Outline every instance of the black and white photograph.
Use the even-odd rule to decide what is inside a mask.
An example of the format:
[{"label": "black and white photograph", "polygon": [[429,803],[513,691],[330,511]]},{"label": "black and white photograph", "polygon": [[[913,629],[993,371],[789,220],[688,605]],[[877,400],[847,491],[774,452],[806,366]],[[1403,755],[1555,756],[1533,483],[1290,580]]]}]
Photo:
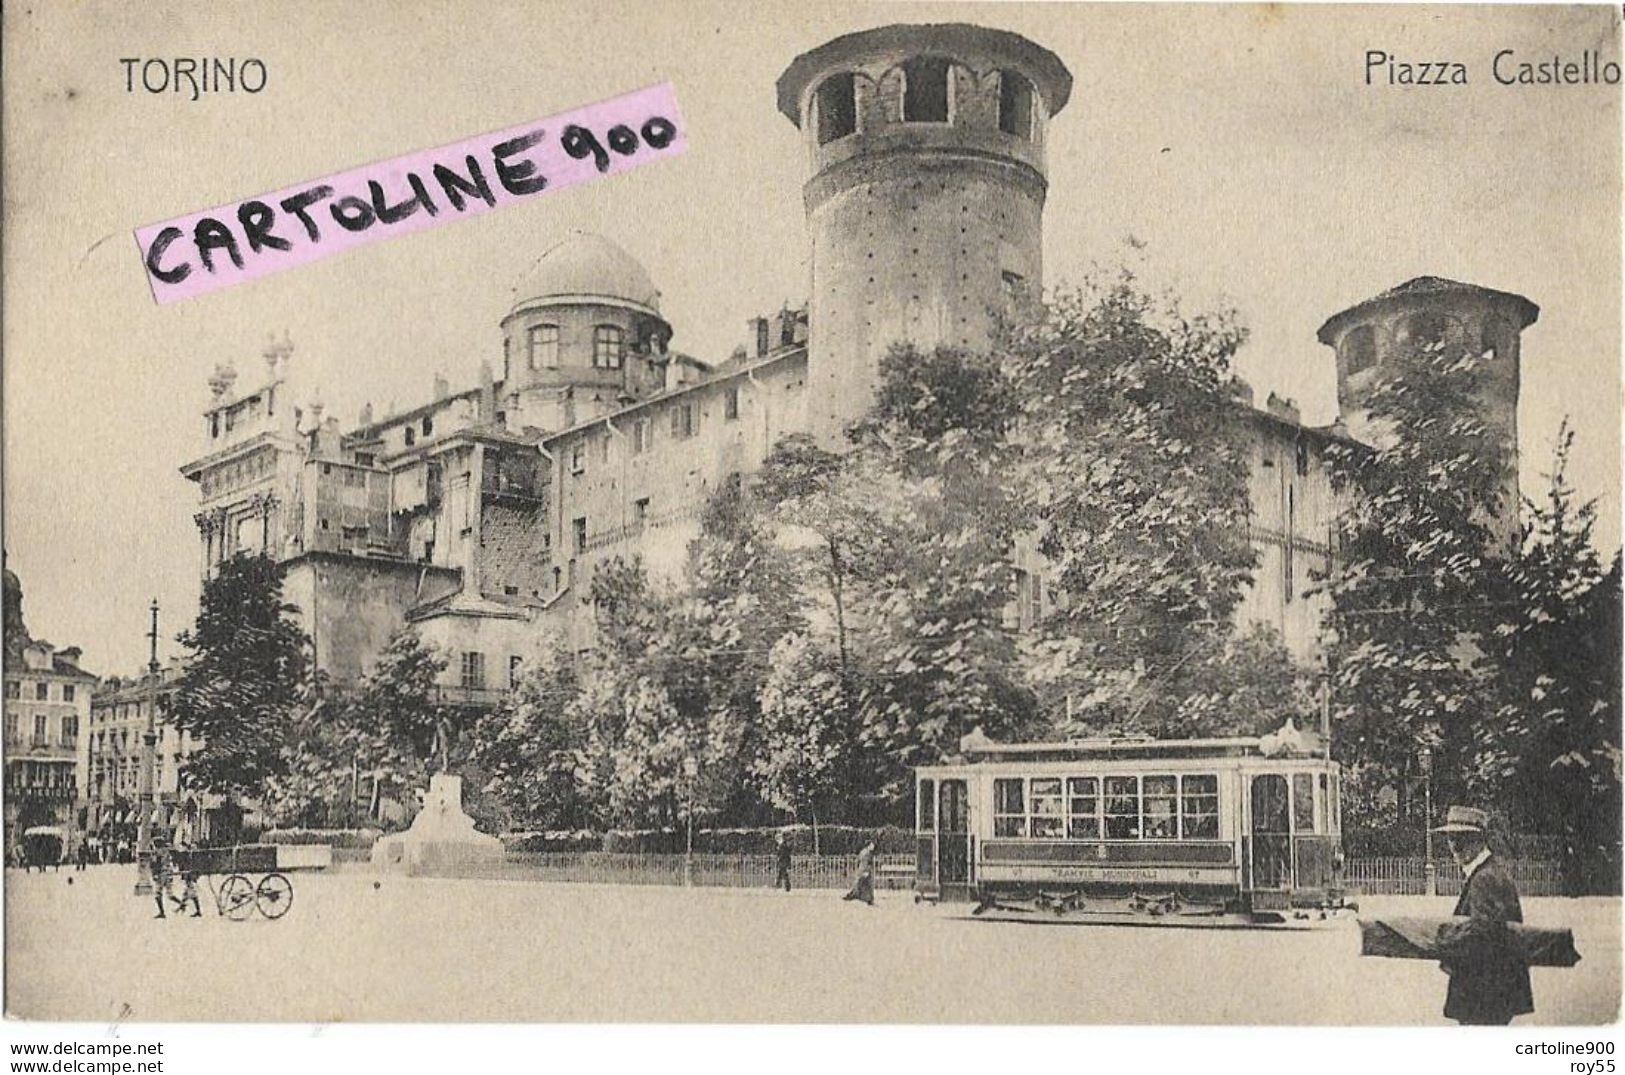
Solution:
[{"label": "black and white photograph", "polygon": [[[1608,1071],[1621,1000],[1621,12],[1619,6],[652,2],[123,3],[22,0],[3,9],[4,1001],[8,1040],[150,1041],[154,1024],[685,1024],[1428,1029],[1435,1053],[1493,1041],[1507,1070]],[[1512,1043],[1558,1042],[1554,1028],[1590,1028],[1593,1053],[1514,1057]]]}]

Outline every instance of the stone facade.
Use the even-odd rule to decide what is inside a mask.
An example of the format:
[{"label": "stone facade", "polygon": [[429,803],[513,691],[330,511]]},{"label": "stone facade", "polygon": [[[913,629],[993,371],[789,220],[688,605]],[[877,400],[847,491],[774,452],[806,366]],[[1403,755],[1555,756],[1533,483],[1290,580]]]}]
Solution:
[{"label": "stone facade", "polygon": [[[267,348],[265,382],[239,395],[231,368],[216,373],[205,454],[181,470],[201,487],[200,546],[205,573],[232,551],[265,549],[289,564],[287,592],[315,641],[318,667],[342,682],[363,676],[393,633],[409,623],[447,655],[444,696],[477,706],[499,699],[527,660],[554,643],[577,651],[592,642],[592,616],[583,599],[594,570],[611,557],[641,556],[657,580],[679,576],[707,497],[733,473],[750,474],[784,435],[807,432],[827,443],[870,403],[880,360],[893,344],[984,346],[1002,311],[1042,287],[1041,234],[1049,124],[1069,99],[1072,78],[1057,56],[1015,34],[951,25],[886,27],[840,38],[795,60],[778,81],[778,108],[804,132],[808,179],[803,193],[812,249],[811,307],[752,320],[748,346],[714,365],[675,351],[657,288],[639,263],[607,238],[576,234],[544,252],[517,289],[472,387],[454,392],[437,374],[431,401],[405,413],[375,418],[369,405],[348,430],[315,403],[293,408],[284,389],[290,346]],[[1288,400],[1250,409],[1252,526],[1260,564],[1238,617],[1273,624],[1296,655],[1313,654],[1321,610],[1305,593],[1335,555],[1338,508],[1325,471],[1325,447],[1365,433],[1360,412],[1388,339],[1435,328],[1485,343],[1502,373],[1484,404],[1493,421],[1515,438],[1519,331],[1534,320],[1535,306],[1520,297],[1424,277],[1332,317],[1319,334],[1337,352],[1339,399],[1350,425],[1306,428]],[[1019,591],[1010,622],[1029,627],[1053,608],[1041,558],[1018,546]]]},{"label": "stone facade", "polygon": [[[64,852],[78,825],[77,808],[82,798],[82,746],[90,721],[91,704],[99,678],[78,666],[80,651],[72,647],[58,650],[49,643],[28,638],[25,630],[19,639],[8,638],[4,677],[4,844],[8,863],[15,860],[22,831],[34,826],[59,826],[67,835]],[[8,599],[15,578],[7,571]]]}]

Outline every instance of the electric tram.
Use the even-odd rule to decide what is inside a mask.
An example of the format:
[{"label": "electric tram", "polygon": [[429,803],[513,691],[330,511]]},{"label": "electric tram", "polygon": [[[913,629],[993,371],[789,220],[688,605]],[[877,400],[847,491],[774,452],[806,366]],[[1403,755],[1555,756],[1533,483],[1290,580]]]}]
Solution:
[{"label": "electric tram", "polygon": [[1338,765],[1327,756],[1321,739],[1288,723],[1266,736],[1172,740],[1137,738],[998,744],[976,731],[960,741],[960,756],[947,763],[917,768],[916,898],[975,902],[975,914],[1093,916],[1201,924],[1238,920],[1259,925],[1326,918],[1343,906]]}]

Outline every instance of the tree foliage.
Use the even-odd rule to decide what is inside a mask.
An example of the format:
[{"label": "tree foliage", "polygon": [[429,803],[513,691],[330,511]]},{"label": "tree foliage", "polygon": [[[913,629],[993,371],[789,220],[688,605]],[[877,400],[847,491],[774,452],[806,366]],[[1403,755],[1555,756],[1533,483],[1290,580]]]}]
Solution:
[{"label": "tree foliage", "polygon": [[1620,735],[1621,565],[1618,553],[1605,569],[1594,543],[1596,501],[1579,501],[1567,477],[1574,435],[1565,425],[1560,433],[1544,499],[1529,505],[1517,555],[1509,566],[1507,582],[1512,595],[1485,644],[1492,667],[1495,707],[1474,722],[1470,781],[1477,796],[1500,805],[1510,820],[1523,830],[1562,834],[1565,838],[1572,891],[1618,891],[1620,883],[1621,765]]},{"label": "tree foliage", "polygon": [[1338,444],[1329,453],[1333,479],[1346,503],[1338,567],[1326,584],[1332,598],[1328,655],[1334,671],[1333,694],[1339,756],[1348,763],[1374,768],[1402,791],[1419,745],[1428,744],[1433,754],[1437,793],[1450,801],[1461,797],[1474,724],[1491,708],[1491,671],[1483,663],[1495,621],[1514,598],[1506,590],[1506,502],[1512,448],[1482,414],[1489,372],[1482,358],[1462,342],[1415,342],[1395,348],[1376,372],[1368,403],[1375,444]]},{"label": "tree foliage", "polygon": [[196,624],[178,638],[188,654],[169,717],[176,727],[203,742],[187,759],[181,775],[187,787],[234,796],[257,795],[269,779],[286,771],[284,747],[301,704],[308,704],[306,676],[309,640],[292,617],[298,609],[282,600],[282,568],[266,556],[240,554],[225,561],[205,583]]},{"label": "tree foliage", "polygon": [[555,828],[585,828],[597,822],[589,796],[582,791],[592,785],[587,767],[586,732],[577,721],[579,711],[575,704],[582,687],[575,664],[564,654],[551,650],[526,670],[512,698],[480,717],[473,727],[470,763],[486,776],[483,788],[507,814],[511,824]]}]

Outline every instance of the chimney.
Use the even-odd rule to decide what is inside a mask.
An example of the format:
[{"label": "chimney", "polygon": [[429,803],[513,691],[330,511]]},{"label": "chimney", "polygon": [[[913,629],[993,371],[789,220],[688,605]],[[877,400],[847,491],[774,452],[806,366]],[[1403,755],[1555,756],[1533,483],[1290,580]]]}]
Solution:
[{"label": "chimney", "polygon": [[433,385],[433,397],[436,401],[449,395],[449,384],[447,380],[441,373],[437,371],[434,376]]},{"label": "chimney", "polygon": [[[495,397],[493,373],[490,363],[482,359],[479,365],[479,420],[486,422],[495,421]],[[443,388],[444,382],[437,380],[437,394],[442,396],[446,394]]]},{"label": "chimney", "polygon": [[1266,408],[1273,416],[1296,425],[1301,425],[1301,417],[1298,407],[1292,399],[1278,396],[1272,391],[1266,401]]},{"label": "chimney", "polygon": [[1237,379],[1234,383],[1235,395],[1240,402],[1249,408],[1254,408],[1256,404],[1255,390],[1248,382]]},{"label": "chimney", "polygon": [[367,426],[373,423],[373,411],[371,402],[370,401],[363,404],[361,408],[358,421],[361,426]]},{"label": "chimney", "polygon": [[767,319],[758,317],[750,319],[748,323],[750,328],[753,353],[754,357],[763,357],[769,349],[769,328]]}]

